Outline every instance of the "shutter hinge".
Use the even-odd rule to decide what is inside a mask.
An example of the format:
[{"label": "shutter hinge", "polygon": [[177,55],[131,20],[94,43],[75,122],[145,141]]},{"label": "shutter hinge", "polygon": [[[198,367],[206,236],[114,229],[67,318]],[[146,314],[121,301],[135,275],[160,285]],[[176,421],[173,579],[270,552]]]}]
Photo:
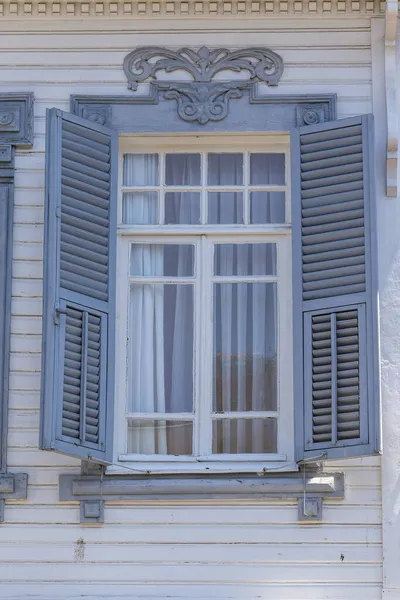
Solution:
[{"label": "shutter hinge", "polygon": [[67,311],[68,312],[66,308],[61,308],[59,304],[55,304],[54,311],[54,323],[55,325],[59,325],[60,324],[60,320],[59,318],[61,314],[63,314],[67,315]]},{"label": "shutter hinge", "polygon": [[55,207],[55,214],[56,218],[61,218],[61,205],[60,207],[59,205]]}]

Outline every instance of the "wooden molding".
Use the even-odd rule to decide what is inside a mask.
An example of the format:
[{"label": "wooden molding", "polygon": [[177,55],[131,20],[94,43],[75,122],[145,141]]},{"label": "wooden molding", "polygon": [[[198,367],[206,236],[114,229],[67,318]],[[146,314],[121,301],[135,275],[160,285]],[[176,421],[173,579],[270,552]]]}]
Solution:
[{"label": "wooden molding", "polygon": [[304,472],[269,474],[262,476],[245,474],[232,476],[226,475],[211,475],[207,477],[203,475],[186,475],[177,476],[159,475],[146,477],[127,475],[108,476],[77,474],[59,475],[59,501],[79,501],[81,505],[81,523],[104,523],[104,501],[146,501],[205,500],[209,499],[228,500],[245,500],[281,498],[297,498],[299,502],[299,521],[321,520],[322,510],[322,498],[344,498],[344,473],[327,473],[308,470]]},{"label": "wooden molding", "polygon": [[24,19],[33,17],[38,18],[47,17],[69,19],[90,17],[101,18],[152,17],[156,18],[181,17],[208,17],[213,18],[234,17],[241,18],[245,17],[272,16],[295,18],[317,15],[321,17],[337,17],[348,16],[358,17],[362,15],[383,15],[385,11],[385,2],[381,0],[223,0],[80,0],[73,1],[67,0],[5,0],[0,2],[0,18],[13,19],[17,17]]}]

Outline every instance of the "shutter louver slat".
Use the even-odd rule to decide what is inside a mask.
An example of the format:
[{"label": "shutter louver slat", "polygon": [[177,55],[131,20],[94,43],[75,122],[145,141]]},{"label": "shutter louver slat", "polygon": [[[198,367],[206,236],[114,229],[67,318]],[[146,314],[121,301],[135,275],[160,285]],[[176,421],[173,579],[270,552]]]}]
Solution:
[{"label": "shutter louver slat", "polygon": [[379,452],[379,371],[377,327],[376,260],[376,242],[374,228],[374,204],[372,142],[372,117],[365,116],[301,128],[293,137],[292,156],[294,165],[292,213],[293,223],[293,263],[300,276],[294,286],[294,311],[295,347],[302,347],[302,353],[295,353],[295,414],[296,445],[299,459],[316,457],[339,458]]},{"label": "shutter louver slat", "polygon": [[[45,407],[41,429],[41,447],[107,463],[112,460],[113,401],[115,306],[116,175],[114,170],[117,156],[117,139],[115,133],[94,123],[52,109],[48,114],[46,169],[47,183],[45,274],[51,285],[45,286],[47,295],[44,311],[45,325],[43,360],[44,384],[43,403]],[[54,368],[49,367],[55,361]]]}]

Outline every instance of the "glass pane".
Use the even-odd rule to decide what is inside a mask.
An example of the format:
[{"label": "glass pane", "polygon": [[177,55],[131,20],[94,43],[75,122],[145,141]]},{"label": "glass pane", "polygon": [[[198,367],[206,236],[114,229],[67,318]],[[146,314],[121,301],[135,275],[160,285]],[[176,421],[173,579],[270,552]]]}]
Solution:
[{"label": "glass pane", "polygon": [[260,154],[256,153],[250,155],[250,185],[285,185],[285,154]]},{"label": "glass pane", "polygon": [[213,421],[213,437],[212,450],[213,454],[252,454],[277,453],[277,423],[275,419],[225,419]]},{"label": "glass pane", "polygon": [[181,277],[191,277],[194,273],[194,245],[164,244],[132,244],[131,249],[130,272],[132,276],[158,276]]},{"label": "glass pane", "polygon": [[158,156],[157,154],[129,154],[124,155],[123,164],[123,185],[130,186],[149,186],[158,185],[159,181]]},{"label": "glass pane", "polygon": [[256,244],[221,244],[215,245],[214,256],[214,274],[221,276],[233,276],[264,275],[276,275],[276,245],[271,243],[267,244],[261,243]]},{"label": "glass pane", "polygon": [[165,195],[165,224],[195,224],[200,222],[200,192],[167,192]]},{"label": "glass pane", "polygon": [[243,185],[243,154],[223,153],[225,154],[208,154],[208,185]]},{"label": "glass pane", "polygon": [[208,223],[213,224],[239,224],[243,223],[243,194],[240,192],[208,192]]},{"label": "glass pane", "polygon": [[140,191],[138,192],[127,192],[123,193],[123,224],[158,224],[158,192],[152,192]]},{"label": "glass pane", "polygon": [[250,223],[254,224],[273,223],[285,223],[285,192],[269,192],[259,191],[250,193]]},{"label": "glass pane", "polygon": [[128,420],[128,453],[143,454],[149,454],[192,455],[192,422],[188,421],[169,421],[156,420],[152,421],[132,420]]},{"label": "glass pane", "polygon": [[276,283],[224,283],[214,285],[213,350],[214,383],[213,388],[213,410],[218,412],[235,411],[274,411],[277,406],[277,380]]},{"label": "glass pane", "polygon": [[166,166],[165,181],[166,185],[174,185],[178,186],[189,185],[200,185],[201,181],[201,169],[200,171],[201,158],[201,154],[166,154]]},{"label": "glass pane", "polygon": [[130,289],[128,337],[129,341],[128,350],[128,399],[129,411],[146,413],[167,412],[193,412],[193,286],[178,284],[132,284]]}]

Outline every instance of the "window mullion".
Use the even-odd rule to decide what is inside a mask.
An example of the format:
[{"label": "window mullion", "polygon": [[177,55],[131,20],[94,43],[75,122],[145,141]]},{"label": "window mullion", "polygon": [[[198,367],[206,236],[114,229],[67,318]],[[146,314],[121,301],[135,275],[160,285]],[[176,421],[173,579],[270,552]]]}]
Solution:
[{"label": "window mullion", "polygon": [[199,384],[197,387],[199,393],[197,401],[198,421],[198,437],[197,444],[199,456],[207,456],[211,454],[212,446],[212,425],[210,416],[212,409],[212,392],[213,380],[212,357],[212,336],[213,332],[212,311],[213,310],[212,293],[213,243],[205,236],[201,236],[200,247],[200,276],[199,280],[200,294],[199,320],[200,352],[200,357]]},{"label": "window mullion", "polygon": [[164,224],[165,220],[165,153],[160,153],[159,158],[159,224]]}]

